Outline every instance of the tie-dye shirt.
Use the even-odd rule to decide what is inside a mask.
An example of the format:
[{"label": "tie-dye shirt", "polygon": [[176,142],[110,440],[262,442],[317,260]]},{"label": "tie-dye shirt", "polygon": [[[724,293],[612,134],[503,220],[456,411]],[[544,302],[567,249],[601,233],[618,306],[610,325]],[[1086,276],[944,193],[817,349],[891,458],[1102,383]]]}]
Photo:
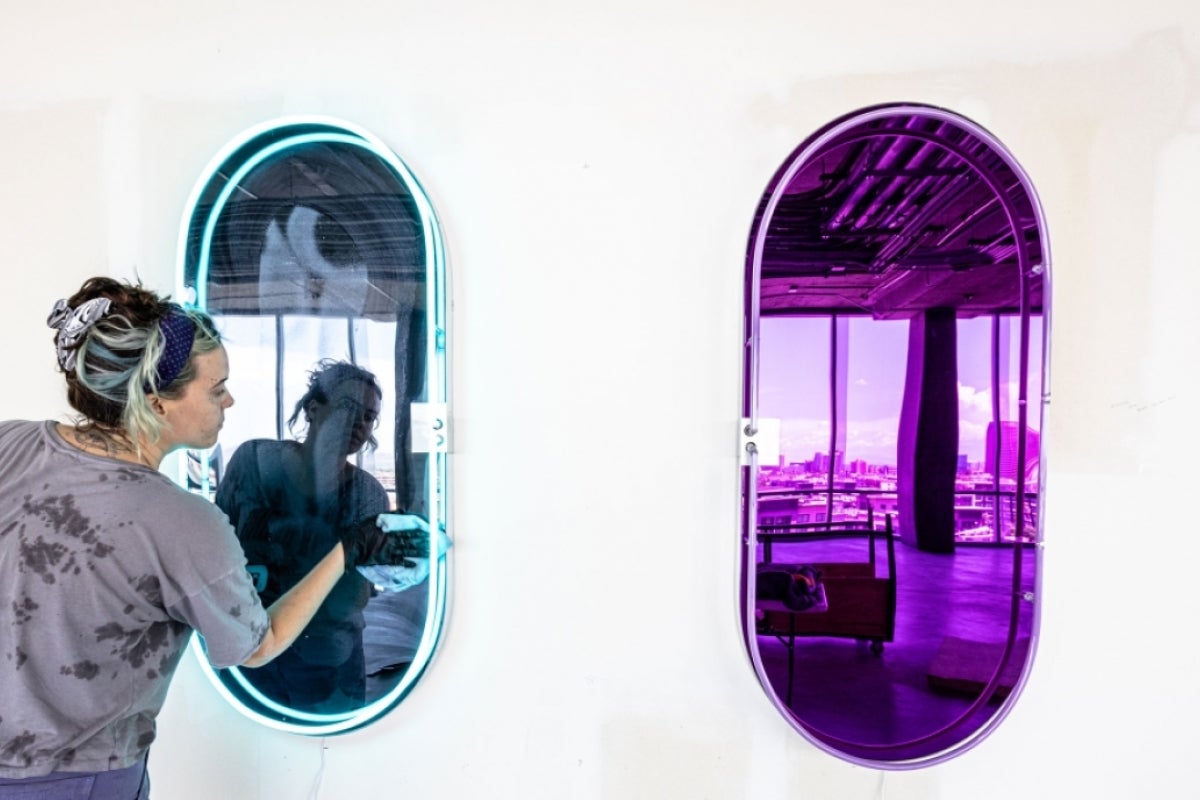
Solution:
[{"label": "tie-dye shirt", "polygon": [[202,634],[209,659],[216,668],[241,663],[257,649],[269,628],[268,618],[245,570],[245,559],[225,514],[204,499],[180,489],[162,474],[147,468],[84,453],[61,439],[52,422],[0,422],[0,777],[30,777],[55,771],[96,771],[126,768],[142,757],[155,737],[155,720],[192,629]]}]

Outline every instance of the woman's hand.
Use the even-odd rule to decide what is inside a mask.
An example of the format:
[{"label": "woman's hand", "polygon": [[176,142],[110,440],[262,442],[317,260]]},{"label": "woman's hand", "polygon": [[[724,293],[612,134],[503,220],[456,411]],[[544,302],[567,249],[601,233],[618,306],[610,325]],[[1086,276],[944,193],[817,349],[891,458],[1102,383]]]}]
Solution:
[{"label": "woman's hand", "polygon": [[[347,570],[364,565],[389,565],[404,564],[407,558],[428,556],[429,536],[428,527],[423,520],[407,515],[379,515],[367,518],[341,531],[340,536],[345,553]],[[379,519],[385,516],[399,516],[410,517],[403,522],[395,522],[392,529],[385,529],[379,523]]]},{"label": "woman's hand", "polygon": [[[386,533],[393,533],[417,530],[424,532],[427,537],[430,532],[428,522],[423,518],[415,515],[386,513],[377,516],[376,523],[380,529]],[[440,526],[437,535],[438,549],[435,557],[441,559],[452,545],[451,541]],[[429,555],[427,549],[422,555],[423,557]]]}]

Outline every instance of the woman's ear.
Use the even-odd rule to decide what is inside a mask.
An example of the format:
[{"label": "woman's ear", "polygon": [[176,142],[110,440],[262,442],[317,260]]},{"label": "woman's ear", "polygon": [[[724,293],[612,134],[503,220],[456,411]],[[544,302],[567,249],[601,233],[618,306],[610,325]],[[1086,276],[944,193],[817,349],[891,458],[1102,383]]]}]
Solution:
[{"label": "woman's ear", "polygon": [[157,416],[164,417],[166,414],[166,410],[161,397],[158,395],[150,392],[147,396],[147,400],[152,410]]}]

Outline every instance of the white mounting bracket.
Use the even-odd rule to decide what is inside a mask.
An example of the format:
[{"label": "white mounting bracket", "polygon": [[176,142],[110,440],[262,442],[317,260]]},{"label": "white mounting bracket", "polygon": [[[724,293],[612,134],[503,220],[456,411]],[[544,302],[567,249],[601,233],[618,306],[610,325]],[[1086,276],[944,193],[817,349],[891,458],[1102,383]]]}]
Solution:
[{"label": "white mounting bracket", "polygon": [[419,403],[415,402],[410,405],[411,415],[411,449],[413,453],[444,453],[449,451],[449,422],[447,405],[443,403]]},{"label": "white mounting bracket", "polygon": [[757,421],[757,428],[751,428],[750,418],[742,418],[739,427],[739,465],[750,466],[750,452],[757,452],[759,466],[769,465],[774,466],[778,464],[780,455],[780,419],[759,417]]}]

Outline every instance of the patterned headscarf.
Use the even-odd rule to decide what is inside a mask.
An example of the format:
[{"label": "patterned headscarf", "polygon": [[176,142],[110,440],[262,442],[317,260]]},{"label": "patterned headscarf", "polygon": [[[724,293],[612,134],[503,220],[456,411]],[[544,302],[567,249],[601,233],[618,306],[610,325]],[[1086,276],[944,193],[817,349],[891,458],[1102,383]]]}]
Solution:
[{"label": "patterned headscarf", "polygon": [[63,370],[69,372],[73,370],[76,362],[76,346],[79,341],[109,310],[112,301],[104,297],[95,297],[83,303],[75,309],[71,309],[65,299],[59,299],[53,307],[47,320],[47,326],[59,330],[55,340],[58,361]]}]

